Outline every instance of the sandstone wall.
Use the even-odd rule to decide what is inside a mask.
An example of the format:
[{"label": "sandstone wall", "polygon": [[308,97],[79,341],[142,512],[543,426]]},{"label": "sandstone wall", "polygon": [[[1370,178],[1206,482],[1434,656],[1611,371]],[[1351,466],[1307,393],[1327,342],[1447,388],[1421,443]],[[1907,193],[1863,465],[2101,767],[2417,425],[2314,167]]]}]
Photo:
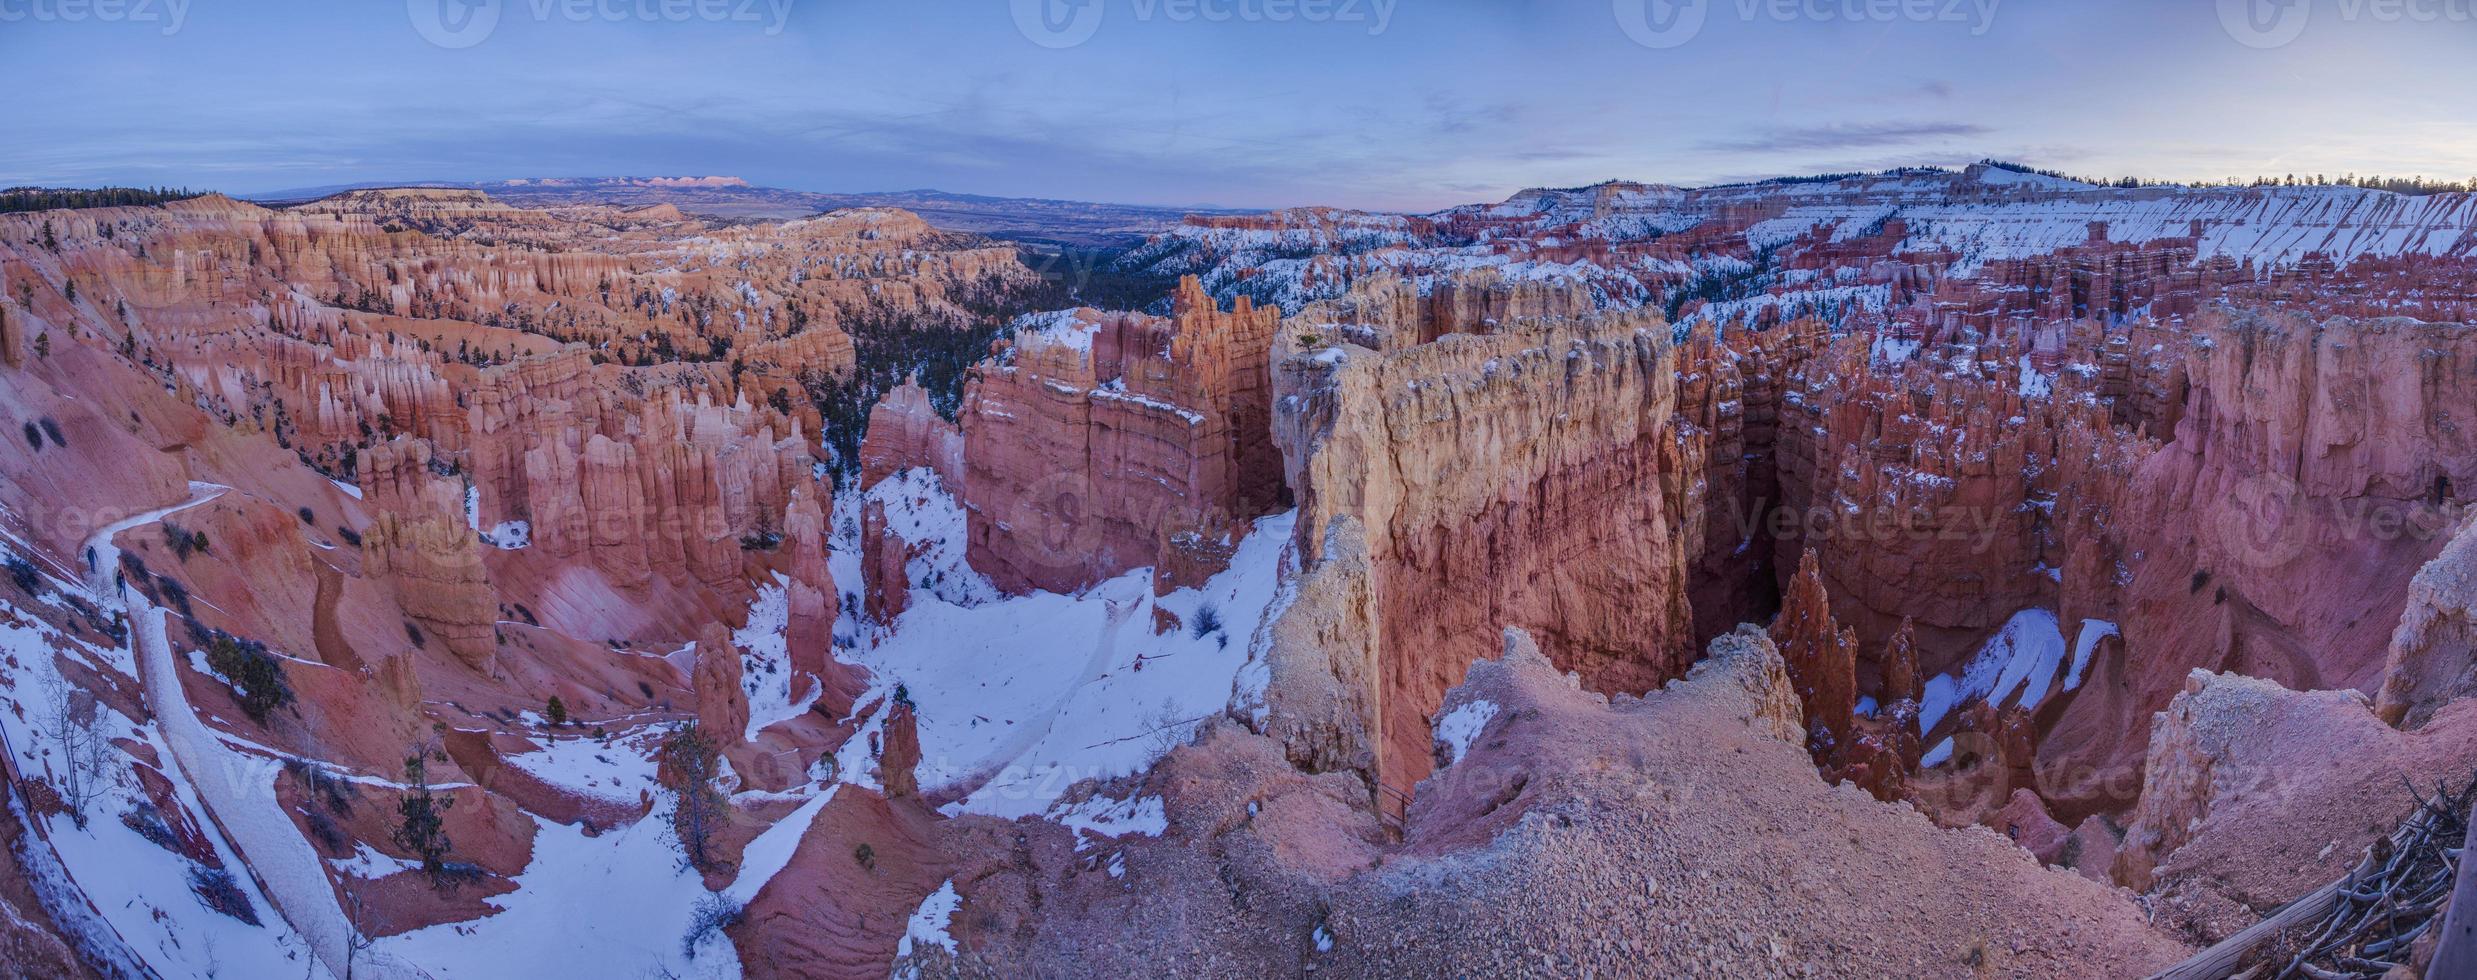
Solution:
[{"label": "sandstone wall", "polygon": [[1191,279],[1178,289],[1171,318],[1084,309],[1044,315],[1019,327],[1012,345],[976,369],[964,399],[962,495],[969,517],[971,565],[1006,591],[1072,591],[1136,567],[1155,566],[1179,538],[1230,539],[1251,519],[1278,508],[1283,495],[1278,458],[1267,434],[1270,412],[1265,363],[1278,315],[1244,300],[1222,313]]},{"label": "sandstone wall", "polygon": [[1303,565],[1299,598],[1275,625],[1264,724],[1286,731],[1293,752],[1325,766],[1355,766],[1397,797],[1427,772],[1430,715],[1472,662],[1493,654],[1498,630],[1515,625],[1535,633],[1553,660],[1602,690],[1643,690],[1681,673],[1692,656],[1680,516],[1689,501],[1672,422],[1676,388],[1666,327],[1655,318],[1615,316],[1527,325],[1489,336],[1455,336],[1388,354],[1339,346],[1299,352],[1286,336],[1276,374],[1276,431],[1300,508],[1295,545]]}]

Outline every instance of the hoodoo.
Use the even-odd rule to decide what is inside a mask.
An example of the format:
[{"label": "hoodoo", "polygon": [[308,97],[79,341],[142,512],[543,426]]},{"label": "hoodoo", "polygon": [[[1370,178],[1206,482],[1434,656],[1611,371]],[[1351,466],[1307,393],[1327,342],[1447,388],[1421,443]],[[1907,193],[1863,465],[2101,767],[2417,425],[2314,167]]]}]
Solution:
[{"label": "hoodoo", "polygon": [[[1373,2],[991,12],[897,3],[523,17],[504,4],[322,12],[41,5],[0,34],[11,112],[0,168],[0,975],[89,978],[1826,976],[2417,980],[2477,971],[2477,236],[2477,185],[2402,174],[2467,173],[2468,99],[2477,66],[2425,17],[2280,5],[2218,18],[2130,3],[2045,12],[1813,4],[1730,20],[1700,6]],[[2136,173],[2100,179],[1979,157],[1977,143]],[[496,176],[593,161],[654,176]],[[2224,180],[2269,159],[2299,173]]]}]

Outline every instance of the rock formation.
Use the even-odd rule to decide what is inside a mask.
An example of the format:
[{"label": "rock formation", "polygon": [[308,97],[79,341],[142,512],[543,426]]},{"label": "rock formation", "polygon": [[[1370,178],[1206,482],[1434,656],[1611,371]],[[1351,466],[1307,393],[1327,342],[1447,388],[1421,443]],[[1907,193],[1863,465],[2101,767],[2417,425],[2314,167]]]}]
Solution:
[{"label": "rock formation", "polygon": [[1300,506],[1295,545],[1305,566],[1293,628],[1277,622],[1264,710],[1297,757],[1321,768],[1354,767],[1397,795],[1428,771],[1429,715],[1469,663],[1492,652],[1476,638],[1509,623],[1536,630],[1551,658],[1601,690],[1645,690],[1684,671],[1690,637],[1678,516],[1685,504],[1668,490],[1682,481],[1670,421],[1675,389],[1666,330],[1654,319],[1612,316],[1518,326],[1498,335],[1452,337],[1386,355],[1346,345],[1301,348],[1302,337],[1283,337],[1276,373],[1276,432]]},{"label": "rock formation", "polygon": [[1857,643],[1854,631],[1838,628],[1832,619],[1826,593],[1817,570],[1814,551],[1807,551],[1785,599],[1783,611],[1771,628],[1771,636],[1779,648],[1793,688],[1802,704],[1801,730],[1811,751],[1820,756],[1833,754],[1840,740],[1850,735],[1856,698],[1855,665]]},{"label": "rock formation", "polygon": [[708,625],[697,640],[692,682],[696,695],[698,725],[721,746],[735,745],[743,739],[750,720],[750,710],[747,692],[743,687],[743,666],[740,652],[727,628],[718,623]]},{"label": "rock formation", "polygon": [[873,623],[886,624],[894,622],[908,606],[912,584],[907,567],[911,552],[910,544],[887,525],[885,502],[873,499],[863,506],[861,526],[862,562],[867,618]]},{"label": "rock formation", "polygon": [[2270,680],[2196,670],[2151,727],[2143,784],[2113,866],[2115,880],[2150,894],[2170,920],[2208,939],[2222,938],[2256,922],[2262,913],[2337,879],[2360,859],[2365,849],[2414,805],[2409,788],[2465,784],[2477,755],[2477,705],[2463,700],[2441,710],[2419,730],[2404,733],[2384,725],[2361,693],[2350,691],[2293,692]]},{"label": "rock formation", "polygon": [[923,465],[933,468],[948,488],[964,486],[964,443],[960,428],[937,415],[926,391],[912,380],[887,393],[872,410],[861,450],[861,487],[870,487],[897,471]]},{"label": "rock formation", "polygon": [[1181,283],[1169,318],[1081,309],[1033,317],[1017,324],[1012,343],[975,370],[962,408],[965,472],[961,490],[971,521],[971,564],[1005,590],[1073,591],[1135,567],[1152,566],[1181,535],[1223,540],[1281,503],[1280,468],[1270,439],[1266,363],[1278,314],[1243,300],[1223,313],[1193,280]]},{"label": "rock formation", "polygon": [[[2185,354],[2191,386],[2172,442],[2139,465],[2112,519],[2095,536],[2123,556],[2120,570],[2067,589],[2089,608],[2118,611],[2124,649],[2121,661],[2103,664],[2106,683],[2071,700],[2042,738],[2040,766],[2048,795],[2113,806],[2129,803],[2137,786],[2150,714],[2163,709],[2195,668],[2241,673],[2300,689],[2381,690],[2398,630],[2421,569],[2443,552],[2477,469],[2477,450],[2444,403],[2477,390],[2477,332],[2460,325],[2246,316],[2202,318]],[[2426,674],[2434,660],[2403,652],[2404,679],[2392,697],[2403,719],[2430,683],[2448,684],[2449,668]]]},{"label": "rock formation", "polygon": [[2477,518],[2472,518],[2435,559],[2427,563],[2412,580],[2405,610],[2391,640],[2377,702],[2377,712],[2386,723],[2405,728],[2421,727],[2441,706],[2477,693]]}]

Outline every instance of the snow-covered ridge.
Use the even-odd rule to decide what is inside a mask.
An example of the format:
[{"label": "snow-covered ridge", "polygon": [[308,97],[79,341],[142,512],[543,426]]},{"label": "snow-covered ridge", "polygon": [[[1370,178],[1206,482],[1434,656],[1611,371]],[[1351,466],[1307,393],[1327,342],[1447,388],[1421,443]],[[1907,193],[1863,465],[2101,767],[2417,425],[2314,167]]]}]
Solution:
[{"label": "snow-covered ridge", "polygon": [[[1241,219],[1198,218],[1172,228],[1121,260],[1127,266],[1161,274],[1196,274],[1218,298],[1248,295],[1293,313],[1305,304],[1341,294],[1356,279],[1391,273],[1417,282],[1485,267],[1514,278],[1584,282],[1604,306],[1638,305],[1696,275],[1708,257],[1747,258],[1800,241],[1838,243],[1883,232],[1896,217],[1904,234],[1890,253],[1955,255],[1947,274],[1969,276],[1986,262],[2038,256],[2095,239],[2134,244],[2196,238],[2194,259],[2288,266],[2315,254],[2345,265],[2361,257],[2472,256],[2477,244],[2477,198],[2465,193],[2416,196],[2346,186],[2127,188],[2097,185],[1981,165],[1957,172],[1911,171],[1836,179],[1690,189],[1626,183],[1523,191],[1500,203],[1459,206],[1421,216],[1308,208]],[[1671,255],[1646,254],[1641,247],[1656,242]]]}]

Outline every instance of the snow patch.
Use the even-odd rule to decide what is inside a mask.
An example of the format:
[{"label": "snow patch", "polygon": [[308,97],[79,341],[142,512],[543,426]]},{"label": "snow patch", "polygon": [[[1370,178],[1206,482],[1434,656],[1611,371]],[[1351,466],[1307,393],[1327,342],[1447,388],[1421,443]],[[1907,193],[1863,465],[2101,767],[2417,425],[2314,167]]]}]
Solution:
[{"label": "snow patch", "polygon": [[960,898],[950,879],[941,884],[940,888],[925,898],[908,920],[906,933],[899,942],[898,957],[910,955],[917,944],[934,944],[954,953],[957,947],[948,930],[953,915],[960,907]]},{"label": "snow patch", "polygon": [[1141,796],[1117,800],[1096,795],[1071,805],[1053,808],[1048,818],[1076,833],[1079,852],[1089,844],[1086,834],[1095,839],[1138,835],[1158,837],[1168,829],[1164,801],[1159,796]]},{"label": "snow patch", "polygon": [[1435,739],[1450,748],[1452,762],[1459,762],[1467,753],[1471,745],[1500,710],[1498,704],[1485,700],[1473,700],[1457,707],[1438,720],[1435,729]]},{"label": "snow patch", "polygon": [[2098,644],[2103,637],[2120,635],[2119,627],[2111,621],[2086,619],[2077,634],[2071,662],[2063,688],[2068,691],[2077,689],[2082,682],[2087,667]]}]

